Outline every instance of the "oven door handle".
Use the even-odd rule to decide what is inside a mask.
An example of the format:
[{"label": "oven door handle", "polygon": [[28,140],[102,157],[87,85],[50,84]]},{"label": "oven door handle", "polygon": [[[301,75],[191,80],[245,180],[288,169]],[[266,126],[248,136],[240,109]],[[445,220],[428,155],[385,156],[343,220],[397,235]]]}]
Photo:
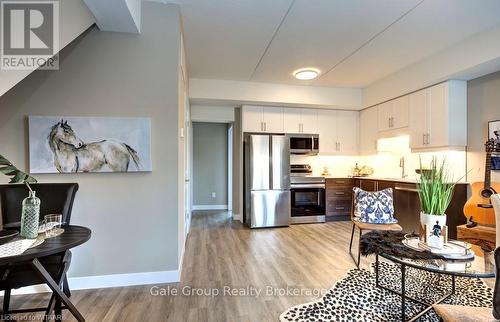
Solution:
[{"label": "oven door handle", "polygon": [[290,188],[292,189],[290,190],[297,189],[308,189],[306,188],[316,189],[320,188],[321,189],[325,189],[325,184],[321,184],[320,183],[316,184],[291,184]]}]

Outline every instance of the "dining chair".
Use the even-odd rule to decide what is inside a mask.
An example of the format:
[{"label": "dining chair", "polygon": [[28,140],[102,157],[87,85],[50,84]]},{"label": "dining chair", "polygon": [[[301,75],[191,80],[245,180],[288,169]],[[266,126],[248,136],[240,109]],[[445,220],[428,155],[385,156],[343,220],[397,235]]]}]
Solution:
[{"label": "dining chair", "polygon": [[[497,321],[500,319],[500,248],[496,248],[494,252],[495,267],[496,271],[495,273],[496,277],[493,293],[493,308],[489,307],[474,307],[457,305],[441,304],[436,304],[432,306],[443,322],[473,322],[482,321],[480,322]],[[500,198],[496,194],[496,200],[500,203]]]},{"label": "dining chair", "polygon": [[[35,191],[37,196],[41,199],[40,212],[41,220],[45,214],[62,214],[62,219],[63,223],[69,224],[71,219],[71,215],[74,199],[79,187],[77,183],[49,183],[45,184],[30,184],[31,188]],[[7,316],[10,314],[31,312],[36,311],[46,311],[48,308],[37,308],[10,310],[10,299],[12,289],[35,285],[44,283],[37,273],[33,271],[30,264],[19,263],[19,264],[0,267],[0,273],[2,277],[0,281],[0,290],[4,290],[3,307],[3,314]],[[0,185],[0,197],[2,225],[4,229],[20,229],[22,202],[28,195],[28,188],[22,184],[10,184],[6,185]],[[71,296],[66,273],[71,262],[71,252],[66,252],[40,258],[40,262],[54,279],[60,285],[67,296]],[[60,318],[62,308],[59,300],[52,294],[48,307],[54,306],[55,310],[56,320]]]},{"label": "dining chair", "polygon": [[[376,223],[364,222],[359,219],[368,213],[365,212],[370,211],[370,207],[357,207],[362,201],[358,192],[360,191],[367,194],[376,194],[381,192],[379,191],[375,192],[371,192],[363,191],[362,189],[355,187],[353,193],[353,204],[351,212],[352,229],[349,247],[349,253],[355,264],[358,269],[359,267],[361,254],[360,249],[360,245],[361,237],[364,231],[372,231],[376,230],[383,231],[402,231],[402,227],[396,223]],[[352,246],[354,238],[354,234],[357,227],[359,231],[358,248],[357,261],[352,252]],[[385,200],[390,203],[390,208],[394,209],[393,200],[388,198]],[[391,190],[392,195],[392,188],[387,188]],[[391,214],[392,217],[395,214]]]},{"label": "dining chair", "polygon": [[496,231],[496,247],[500,247],[500,194],[495,194],[490,197],[495,213]]}]

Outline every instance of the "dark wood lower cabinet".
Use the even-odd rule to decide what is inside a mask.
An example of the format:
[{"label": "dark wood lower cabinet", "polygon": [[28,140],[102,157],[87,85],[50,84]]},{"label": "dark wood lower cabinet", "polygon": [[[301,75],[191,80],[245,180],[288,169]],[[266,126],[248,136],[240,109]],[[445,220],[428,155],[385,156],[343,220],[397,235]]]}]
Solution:
[{"label": "dark wood lower cabinet", "polygon": [[351,212],[352,206],[352,189],[354,185],[354,180],[349,178],[341,178],[337,179],[326,179],[326,215],[327,221],[345,220],[349,220]]}]

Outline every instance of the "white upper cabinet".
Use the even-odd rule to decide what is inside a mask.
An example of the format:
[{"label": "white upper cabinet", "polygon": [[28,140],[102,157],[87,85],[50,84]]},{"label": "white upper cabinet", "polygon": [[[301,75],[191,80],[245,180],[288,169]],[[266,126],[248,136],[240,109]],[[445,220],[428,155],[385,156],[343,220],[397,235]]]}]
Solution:
[{"label": "white upper cabinet", "polygon": [[410,134],[410,147],[413,149],[420,149],[426,147],[426,137],[428,126],[428,119],[430,115],[428,109],[429,105],[427,101],[428,97],[427,90],[423,90],[416,92],[409,95],[410,117],[410,122],[409,126]]},{"label": "white upper cabinet", "polygon": [[283,108],[280,107],[244,106],[242,108],[242,124],[243,132],[254,132],[277,133],[283,133]]},{"label": "white upper cabinet", "polygon": [[318,119],[317,114],[317,110],[313,109],[293,108],[285,108],[283,114],[284,112],[284,133],[298,133],[313,134],[317,134],[317,125]]},{"label": "white upper cabinet", "polygon": [[263,108],[259,106],[242,106],[242,128],[243,132],[263,132]]},{"label": "white upper cabinet", "polygon": [[320,154],[326,155],[339,154],[358,154],[358,112],[352,111],[318,110],[318,127],[317,129],[320,137],[319,144]]},{"label": "white upper cabinet", "polygon": [[379,131],[383,131],[390,130],[391,128],[392,106],[392,101],[390,101],[381,104],[377,106],[378,114],[378,129]]},{"label": "white upper cabinet", "polygon": [[287,133],[302,133],[302,126],[301,109],[297,108],[285,108],[284,111],[284,132]]},{"label": "white upper cabinet", "polygon": [[337,111],[333,110],[318,110],[318,123],[319,145],[319,153],[323,155],[334,154],[338,153],[337,128]]},{"label": "white upper cabinet", "polygon": [[459,148],[464,148],[467,143],[467,89],[465,81],[457,81],[453,80],[433,86],[410,95],[410,146],[412,149]]},{"label": "white upper cabinet", "polygon": [[378,105],[378,127],[379,131],[385,131],[404,128],[409,126],[409,98],[407,95]]},{"label": "white upper cabinet", "polygon": [[313,109],[302,109],[301,115],[302,119],[302,132],[300,133],[313,134],[317,134],[318,132],[317,127],[318,117],[317,110]]},{"label": "white upper cabinet", "polygon": [[359,117],[359,112],[349,111],[337,111],[337,130],[338,152],[341,154],[357,154],[359,149],[358,148],[358,139]]},{"label": "white upper cabinet", "polygon": [[396,129],[400,128],[404,128],[409,126],[409,97],[407,94],[406,96],[400,97],[394,100],[393,101],[392,118],[393,116],[392,123],[392,128]]},{"label": "white upper cabinet", "polygon": [[263,113],[264,131],[271,133],[284,133],[284,129],[283,108],[279,107],[269,107],[265,106],[267,107],[263,107]]},{"label": "white upper cabinet", "polygon": [[378,106],[375,106],[364,110],[360,112],[359,121],[359,131],[360,135],[359,140],[359,149],[361,154],[377,154],[378,126]]}]

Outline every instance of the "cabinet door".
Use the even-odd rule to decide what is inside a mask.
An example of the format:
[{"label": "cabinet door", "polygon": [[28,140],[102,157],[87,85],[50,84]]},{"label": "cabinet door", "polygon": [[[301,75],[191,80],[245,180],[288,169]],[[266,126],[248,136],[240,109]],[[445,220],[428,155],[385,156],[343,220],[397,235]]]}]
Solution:
[{"label": "cabinet door", "polygon": [[358,154],[358,112],[346,111],[337,111],[337,135],[338,149],[341,154]]},{"label": "cabinet door", "polygon": [[301,109],[295,108],[284,108],[283,112],[284,124],[284,132],[287,133],[301,133],[302,128],[301,123]]},{"label": "cabinet door", "polygon": [[360,152],[364,154],[375,154],[377,151],[378,127],[378,113],[377,106],[364,110],[360,112],[359,131]]},{"label": "cabinet door", "polygon": [[377,181],[365,179],[361,180],[360,181],[359,187],[364,190],[373,192],[374,191],[378,191],[377,182]]},{"label": "cabinet door", "polygon": [[392,101],[389,101],[378,105],[378,127],[379,131],[383,131],[390,130],[391,128],[390,118],[392,117]]},{"label": "cabinet door", "polygon": [[317,128],[319,136],[319,148],[320,154],[325,155],[337,154],[337,131],[336,127],[337,121],[337,112],[333,110],[318,110],[318,124]]},{"label": "cabinet door", "polygon": [[426,140],[425,135],[427,134],[428,124],[428,100],[427,89],[413,93],[409,95],[409,106],[410,114],[409,121],[410,143],[410,148],[415,149],[422,148],[426,147]]},{"label": "cabinet door", "polygon": [[440,147],[448,145],[448,114],[447,83],[444,83],[428,88],[428,102],[429,106],[428,110],[430,114],[428,121],[429,122],[427,135],[428,134],[427,146],[432,147]]},{"label": "cabinet door", "polygon": [[311,134],[317,134],[317,123],[318,119],[317,118],[317,110],[313,109],[302,109],[301,113],[302,133]]},{"label": "cabinet door", "polygon": [[392,128],[401,128],[408,127],[409,121],[409,96],[407,95],[402,97],[395,99],[392,106],[393,120]]},{"label": "cabinet door", "polygon": [[263,132],[263,111],[262,107],[258,106],[242,106],[242,126],[243,132]]},{"label": "cabinet door", "polygon": [[276,133],[283,133],[283,108],[279,107],[263,107],[263,116],[264,128],[265,132]]}]

